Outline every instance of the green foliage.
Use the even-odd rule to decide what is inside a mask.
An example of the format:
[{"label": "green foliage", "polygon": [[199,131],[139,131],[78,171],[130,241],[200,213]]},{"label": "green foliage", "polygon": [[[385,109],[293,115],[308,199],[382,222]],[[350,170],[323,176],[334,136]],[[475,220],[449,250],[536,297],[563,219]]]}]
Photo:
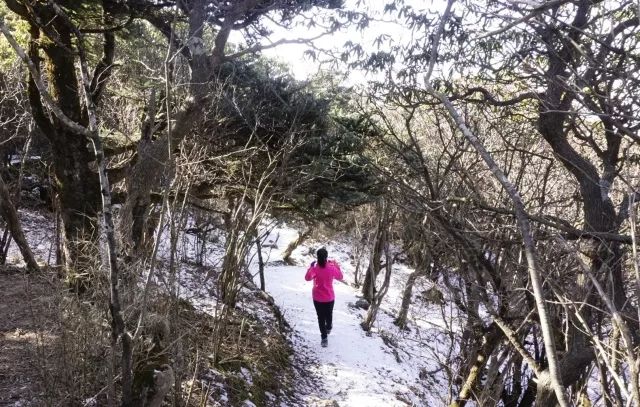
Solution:
[{"label": "green foliage", "polygon": [[[3,1],[0,5],[0,19],[4,21],[10,28],[15,38],[22,47],[26,47],[29,39],[29,28],[28,23],[18,17],[7,8]],[[5,72],[9,70],[17,64],[18,60],[15,53],[4,36],[0,35],[0,72]]]},{"label": "green foliage", "polygon": [[[214,152],[243,151],[250,148],[253,152],[248,160],[246,153],[240,162],[227,162],[226,173],[240,177],[247,165],[265,171],[275,157],[279,161],[273,185],[276,199],[283,203],[307,212],[319,210],[324,200],[345,205],[355,205],[369,201],[376,188],[377,181],[361,156],[366,146],[366,139],[372,131],[350,105],[348,90],[341,88],[327,88],[319,84],[311,84],[294,80],[283,67],[269,60],[238,60],[223,66],[218,76],[227,78],[222,85],[221,96],[204,125],[202,136]],[[235,182],[243,183],[244,179]]]}]

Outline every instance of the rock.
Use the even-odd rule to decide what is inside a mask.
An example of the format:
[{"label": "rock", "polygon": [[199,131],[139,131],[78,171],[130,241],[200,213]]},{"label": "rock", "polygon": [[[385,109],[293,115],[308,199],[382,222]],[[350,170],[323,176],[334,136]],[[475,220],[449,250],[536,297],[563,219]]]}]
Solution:
[{"label": "rock", "polygon": [[395,337],[394,337],[389,333],[385,331],[381,331],[383,332],[380,332],[380,336],[384,343],[389,347],[396,348],[398,347],[398,343]]},{"label": "rock", "polygon": [[171,389],[175,381],[173,369],[167,365],[163,365],[161,369],[154,371],[153,379],[154,385],[152,391],[152,395],[145,405],[149,407],[161,407],[166,396]]},{"label": "rock", "polygon": [[444,305],[444,295],[435,285],[428,289],[429,290],[422,291],[421,296],[424,301],[430,303],[438,305]]},{"label": "rock", "polygon": [[355,306],[358,308],[365,309],[363,310],[368,310],[370,305],[368,301],[366,299],[362,298],[356,301]]},{"label": "rock", "polygon": [[333,400],[319,400],[312,405],[315,407],[340,407],[339,403],[337,401]]}]

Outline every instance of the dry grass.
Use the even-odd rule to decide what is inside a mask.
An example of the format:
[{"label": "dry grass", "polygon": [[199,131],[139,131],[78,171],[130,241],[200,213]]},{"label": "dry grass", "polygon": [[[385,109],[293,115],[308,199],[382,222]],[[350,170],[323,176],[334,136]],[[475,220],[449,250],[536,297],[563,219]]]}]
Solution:
[{"label": "dry grass", "polygon": [[[216,320],[210,315],[199,312],[183,302],[177,328],[179,332],[183,332],[184,348],[189,359],[185,371],[183,386],[185,401],[190,390],[189,406],[208,406],[225,395],[228,399],[227,403],[232,406],[241,405],[243,401],[249,399],[258,406],[279,405],[277,399],[287,396],[293,382],[293,374],[290,364],[291,347],[276,321],[276,316],[271,316],[265,320],[258,319],[252,314],[236,309],[231,313],[222,344],[220,359],[217,364],[213,359],[213,341],[212,335],[216,327]],[[254,293],[244,293],[245,301],[250,297],[253,305],[269,311],[272,305],[261,296]],[[198,355],[198,363],[196,380],[192,380],[196,365],[196,355]]]},{"label": "dry grass", "polygon": [[[49,270],[41,275],[26,275],[22,269],[2,268],[0,272],[0,289],[4,296],[0,304],[0,405],[12,405],[20,400],[25,405],[80,406],[92,398],[98,406],[106,404],[105,390],[110,376],[109,314],[104,299],[78,297],[65,288],[56,272]],[[242,301],[261,311],[261,318],[236,308],[231,314],[222,344],[219,363],[215,364],[212,357],[216,321],[213,316],[199,311],[182,299],[172,303],[169,297],[157,296],[149,306],[149,312],[165,315],[171,324],[171,332],[166,351],[166,358],[177,373],[176,387],[166,400],[167,405],[183,405],[188,400],[188,406],[239,405],[248,398],[258,406],[279,405],[278,399],[286,397],[293,383],[290,362],[291,348],[281,330],[286,329],[278,319],[268,298],[255,292],[243,292]],[[136,345],[136,362],[141,365],[145,362],[143,337]],[[102,297],[98,291],[93,297]]]}]

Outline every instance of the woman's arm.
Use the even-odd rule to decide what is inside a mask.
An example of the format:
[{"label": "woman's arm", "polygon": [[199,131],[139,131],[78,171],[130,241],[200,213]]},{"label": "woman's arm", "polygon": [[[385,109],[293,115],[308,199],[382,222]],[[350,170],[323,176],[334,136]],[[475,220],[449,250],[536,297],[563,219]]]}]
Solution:
[{"label": "woman's arm", "polygon": [[310,281],[314,279],[316,274],[315,269],[315,262],[313,262],[306,272],[305,279],[306,281]]},{"label": "woman's arm", "polygon": [[334,278],[336,278],[338,280],[342,281],[344,277],[342,272],[338,263],[334,261],[332,261],[332,264],[335,266],[334,271]]}]

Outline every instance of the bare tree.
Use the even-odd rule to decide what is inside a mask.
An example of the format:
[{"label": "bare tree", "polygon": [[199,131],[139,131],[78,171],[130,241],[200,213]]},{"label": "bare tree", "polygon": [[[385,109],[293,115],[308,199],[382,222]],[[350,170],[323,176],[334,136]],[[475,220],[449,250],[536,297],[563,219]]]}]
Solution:
[{"label": "bare tree", "polygon": [[[615,309],[631,326],[635,324],[629,298],[635,297],[633,285],[622,276],[631,274],[626,254],[632,239],[623,234],[629,217],[628,204],[637,194],[637,177],[623,175],[637,149],[637,120],[630,112],[637,104],[636,63],[625,57],[634,48],[638,30],[637,8],[630,3],[554,2],[458,2],[449,4],[444,16],[415,9],[387,7],[387,12],[418,28],[410,41],[355,60],[355,65],[369,69],[388,69],[387,80],[371,93],[375,123],[386,135],[379,145],[391,154],[398,164],[376,168],[396,188],[400,209],[424,214],[424,227],[446,240],[454,252],[443,261],[457,270],[452,288],[464,291],[453,298],[470,325],[463,332],[471,338],[498,329],[508,341],[511,351],[504,357],[502,341],[485,349],[477,367],[504,389],[500,396],[504,405],[556,405],[564,397],[574,400],[589,397],[576,389],[587,385],[585,377],[599,352],[595,343],[608,343],[620,350],[621,332],[609,325],[605,302],[582,268],[567,264],[555,250],[551,236],[561,234],[588,253],[588,268],[616,305]],[[634,398],[617,380],[626,362],[617,357],[609,367],[600,359],[602,398],[624,402]],[[463,384],[466,380],[454,384],[462,403],[467,397],[478,402],[495,397]],[[551,297],[582,305],[580,321],[570,307],[547,302]],[[474,312],[471,298],[494,317],[494,327]],[[499,354],[508,367],[506,383],[494,375]],[[534,288],[535,296],[514,294],[518,287]],[[463,355],[466,367],[475,363],[474,351]],[[464,366],[459,376],[469,379],[471,370]],[[543,375],[555,383],[529,379]],[[522,346],[533,337],[533,350]],[[556,373],[540,368],[556,365]],[[584,335],[585,325],[595,335]],[[541,322],[531,323],[530,313]],[[524,366],[524,374],[514,372]]]}]

